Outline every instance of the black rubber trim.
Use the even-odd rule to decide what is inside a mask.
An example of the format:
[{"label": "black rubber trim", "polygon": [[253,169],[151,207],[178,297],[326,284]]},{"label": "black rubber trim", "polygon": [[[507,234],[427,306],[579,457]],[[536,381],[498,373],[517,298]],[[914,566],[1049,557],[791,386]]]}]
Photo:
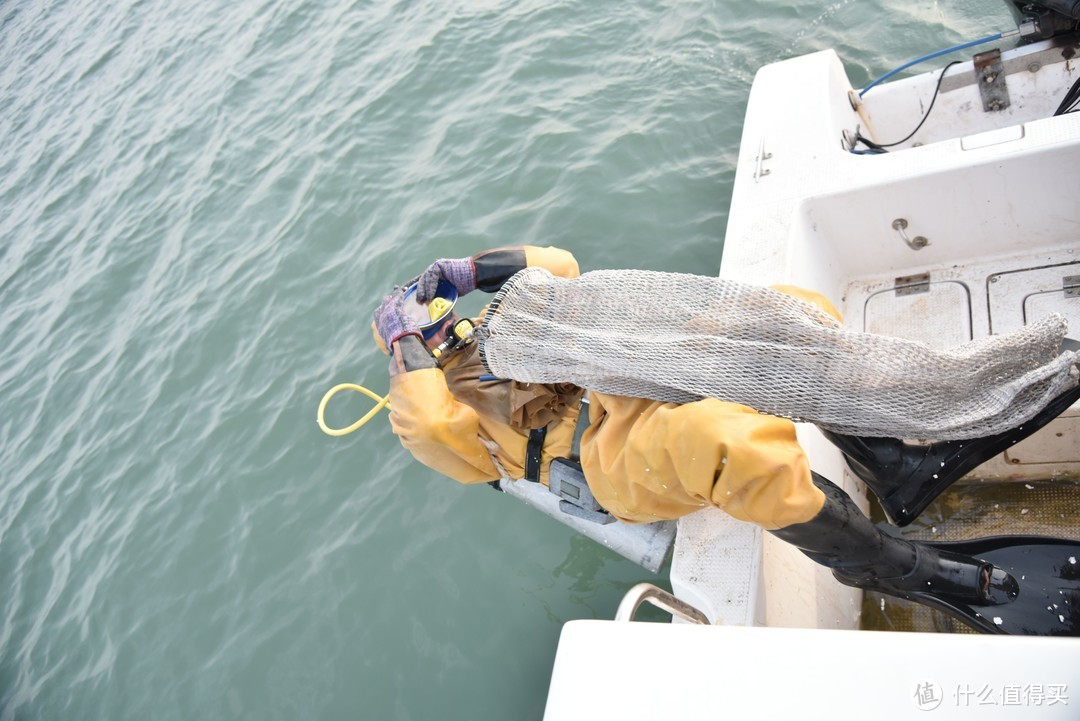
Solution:
[{"label": "black rubber trim", "polygon": [[526,451],[525,468],[525,480],[532,482],[539,482],[540,478],[540,471],[543,445],[547,432],[547,427],[530,430],[530,433]]},{"label": "black rubber trim", "polygon": [[509,278],[527,266],[526,254],[523,248],[511,248],[488,251],[473,256],[477,288],[489,293],[498,291]]}]

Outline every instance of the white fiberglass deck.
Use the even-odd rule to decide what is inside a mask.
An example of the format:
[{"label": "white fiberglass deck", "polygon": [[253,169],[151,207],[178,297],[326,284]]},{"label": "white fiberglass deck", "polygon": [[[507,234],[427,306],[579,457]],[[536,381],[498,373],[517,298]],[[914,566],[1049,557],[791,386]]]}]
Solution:
[{"label": "white fiberglass deck", "polygon": [[[827,51],[767,66],[756,77],[748,105],[720,275],[763,285],[793,284],[822,292],[838,306],[852,328],[924,341],[938,348],[1013,330],[1049,312],[1063,313],[1080,334],[1080,269],[1080,113],[1048,117],[1075,77],[1070,47],[1059,42],[1036,44],[1004,53],[1005,80],[1013,102],[1005,111],[986,112],[980,106],[972,62],[950,68],[933,114],[912,141],[886,155],[855,155],[841,145],[856,129],[882,143],[915,127],[928,105],[940,71],[876,87],[858,104],[837,54]],[[859,593],[840,585],[796,550],[717,512],[714,518],[690,518],[680,524],[670,580],[677,595],[701,608],[715,623],[852,628],[859,624]],[[1080,413],[1076,406],[1050,426],[979,471],[985,477],[1021,479],[1080,475]],[[799,436],[813,467],[861,501],[866,492],[845,468],[840,454],[811,427],[799,427]],[[902,235],[927,239],[923,248],[912,247]]]},{"label": "white fiberglass deck", "polygon": [[[936,84],[937,72],[873,88],[855,111],[849,99],[853,94],[836,54],[825,52],[770,66],[759,72],[749,104],[721,274],[763,284],[790,283],[818,290],[831,298],[854,329],[923,341],[936,348],[1015,330],[1052,312],[1063,314],[1080,337],[1080,166],[1080,112],[1052,118],[1049,114],[1075,78],[1074,46],[1057,41],[1030,45],[1003,54],[1012,106],[997,113],[982,110],[970,62],[952,68],[932,115],[907,147],[882,156],[853,155],[842,148],[838,139],[857,128],[881,138],[917,124]],[[1003,457],[995,467],[981,469],[984,477],[1039,477],[1080,474],[1076,408],[1041,434],[1043,451]],[[795,125],[782,110],[794,100],[806,110]],[[905,242],[907,238],[923,237],[927,244],[918,250]],[[759,158],[762,146],[772,157]]]},{"label": "white fiberglass deck", "polygon": [[1058,638],[829,631],[813,629],[748,628],[574,620],[563,627],[550,686],[544,721],[574,721],[585,719],[712,721],[719,719],[787,719],[833,721],[840,719],[944,719],[1053,721],[1076,718],[1080,691],[1080,653],[1074,640]]}]

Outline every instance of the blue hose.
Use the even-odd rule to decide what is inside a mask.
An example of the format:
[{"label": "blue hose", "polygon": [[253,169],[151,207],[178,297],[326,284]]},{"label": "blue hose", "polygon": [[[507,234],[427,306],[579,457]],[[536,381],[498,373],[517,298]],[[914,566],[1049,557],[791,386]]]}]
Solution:
[{"label": "blue hose", "polygon": [[971,47],[1000,39],[1009,35],[1017,34],[1017,30],[1006,33],[999,33],[980,39],[953,46],[918,58],[907,63],[889,72],[875,80],[869,85],[859,92],[859,98],[863,97],[868,91],[880,83],[902,71],[914,65],[943,55]]}]

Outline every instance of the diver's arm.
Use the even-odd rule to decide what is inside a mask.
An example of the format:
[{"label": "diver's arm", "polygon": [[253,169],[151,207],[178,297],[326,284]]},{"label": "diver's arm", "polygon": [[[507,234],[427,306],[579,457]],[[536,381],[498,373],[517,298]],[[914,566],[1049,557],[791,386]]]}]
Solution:
[{"label": "diver's arm", "polygon": [[527,267],[542,267],[558,277],[571,278],[579,276],[578,263],[573,255],[567,251],[552,247],[522,246],[511,248],[503,248],[486,251],[472,256],[477,288],[487,292],[497,292],[513,274]]},{"label": "diver's arm", "polygon": [[[481,440],[479,415],[473,408],[453,398],[442,370],[435,367],[408,368],[411,362],[408,339],[403,339],[395,345],[394,362],[402,364],[402,372],[392,373],[390,385],[391,427],[403,445],[423,464],[462,483],[490,482],[500,477],[488,450]],[[419,351],[431,357],[421,345]]]},{"label": "diver's arm", "polygon": [[491,293],[498,291],[509,278],[526,267],[543,267],[557,277],[572,278],[579,276],[578,265],[572,254],[567,251],[552,247],[522,246],[495,249],[456,259],[443,258],[433,262],[416,280],[416,299],[426,303],[435,297],[441,284],[448,283],[454,286],[461,296],[478,289]]},{"label": "diver's arm", "polygon": [[476,286],[479,290],[491,293],[498,291],[510,277],[527,266],[526,250],[523,246],[515,248],[503,248],[486,251],[472,256],[473,266],[475,270]]},{"label": "diver's arm", "polygon": [[393,352],[390,363],[390,373],[391,377],[412,371],[434,368],[438,365],[435,359],[425,346],[421,338],[416,335],[405,335],[393,344]]}]

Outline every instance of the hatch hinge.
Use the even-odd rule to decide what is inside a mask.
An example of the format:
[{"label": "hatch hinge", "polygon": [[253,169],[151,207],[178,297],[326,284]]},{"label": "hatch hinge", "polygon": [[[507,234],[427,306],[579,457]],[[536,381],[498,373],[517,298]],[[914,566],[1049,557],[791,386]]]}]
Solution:
[{"label": "hatch hinge", "polygon": [[994,112],[1003,110],[1009,106],[1010,102],[1000,50],[994,49],[989,51],[974,55],[973,60],[975,71],[975,76],[982,100],[984,112]]},{"label": "hatch hinge", "polygon": [[1080,275],[1074,275],[1072,276],[1065,276],[1063,279],[1063,290],[1066,298],[1080,298]]},{"label": "hatch hinge", "polygon": [[896,296],[906,296],[929,292],[930,280],[930,273],[927,273],[898,277],[894,281],[894,287]]},{"label": "hatch hinge", "polygon": [[770,174],[771,170],[764,166],[765,162],[773,157],[771,153],[766,151],[764,141],[764,137],[759,141],[758,153],[755,159],[755,171],[753,177],[755,182]]}]

